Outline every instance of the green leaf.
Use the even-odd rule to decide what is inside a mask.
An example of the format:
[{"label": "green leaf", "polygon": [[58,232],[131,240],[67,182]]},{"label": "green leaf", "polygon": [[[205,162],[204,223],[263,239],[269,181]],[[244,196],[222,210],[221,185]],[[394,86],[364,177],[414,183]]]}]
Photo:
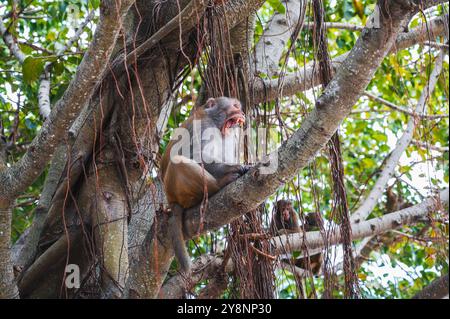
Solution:
[{"label": "green leaf", "polygon": [[376,162],[371,158],[364,158],[363,157],[362,162],[365,168],[370,168],[375,166],[376,164]]},{"label": "green leaf", "polygon": [[51,62],[56,61],[56,57],[51,56],[43,57],[38,57],[28,56],[24,61],[22,65],[23,80],[28,84],[30,84],[35,81],[39,79],[39,77],[42,73],[46,62]]},{"label": "green leaf", "polygon": [[92,7],[92,8],[96,9],[98,8],[100,4],[100,0],[90,0],[89,2]]},{"label": "green leaf", "polygon": [[378,141],[387,142],[387,136],[385,134],[379,133],[375,133],[374,135],[373,133],[373,138]]},{"label": "green leaf", "polygon": [[282,14],[283,14],[287,11],[286,10],[284,6],[281,2],[280,0],[269,0],[267,1],[273,9]]},{"label": "green leaf", "polygon": [[20,50],[26,55],[31,54],[33,51],[33,49],[29,46],[27,44],[19,43]]},{"label": "green leaf", "polygon": [[64,63],[60,61],[57,61],[53,66],[53,70],[55,75],[61,75],[63,73],[64,69]]}]

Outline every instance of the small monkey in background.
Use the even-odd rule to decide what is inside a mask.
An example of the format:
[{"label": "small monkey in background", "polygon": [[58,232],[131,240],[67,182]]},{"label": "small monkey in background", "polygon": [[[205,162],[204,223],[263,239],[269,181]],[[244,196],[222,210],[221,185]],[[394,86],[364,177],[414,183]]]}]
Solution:
[{"label": "small monkey in background", "polygon": [[387,199],[385,207],[386,211],[386,213],[389,213],[404,209],[412,206],[412,204],[405,200],[401,194],[399,187],[398,190],[399,195],[396,194],[393,190],[394,185],[390,186],[386,189],[386,195]]},{"label": "small monkey in background", "polygon": [[[223,157],[219,158],[215,150],[221,150],[225,152],[234,152],[235,148],[231,145],[233,137],[229,129],[245,124],[245,118],[241,108],[241,104],[236,98],[219,97],[208,99],[205,105],[195,109],[190,116],[181,126],[189,132],[189,140],[171,140],[166,149],[161,162],[161,174],[167,199],[171,210],[171,214],[168,221],[168,230],[175,256],[179,262],[182,272],[190,273],[190,258],[185,245],[185,234],[183,222],[184,211],[199,204],[204,199],[204,190],[206,189],[209,197],[245,173],[250,167],[234,163],[230,164],[225,162]],[[200,141],[204,138],[210,138],[209,134],[203,134],[207,129],[216,128],[220,134],[205,144],[201,143],[201,163],[194,161],[195,155],[193,151],[194,141]],[[172,149],[179,142],[191,150],[189,158],[184,154],[171,154]],[[200,129],[194,130],[194,120],[198,121]]]},{"label": "small monkey in background", "polygon": [[[302,228],[299,225],[297,214],[293,208],[291,202],[286,200],[279,200],[276,205],[275,213],[273,216],[270,228],[271,232],[275,235],[279,235],[293,233],[298,233],[304,230],[305,232],[319,230],[319,225],[318,216],[314,213],[307,214]],[[296,266],[304,269],[308,269],[308,257],[311,271],[316,276],[320,271],[323,260],[323,253],[318,253],[307,257],[303,257],[293,260]],[[282,260],[289,263],[289,260]]]},{"label": "small monkey in background", "polygon": [[291,233],[300,232],[299,222],[297,215],[292,206],[291,202],[287,200],[279,200],[276,204],[276,208],[275,213],[272,218],[270,229],[274,235],[278,235]]}]

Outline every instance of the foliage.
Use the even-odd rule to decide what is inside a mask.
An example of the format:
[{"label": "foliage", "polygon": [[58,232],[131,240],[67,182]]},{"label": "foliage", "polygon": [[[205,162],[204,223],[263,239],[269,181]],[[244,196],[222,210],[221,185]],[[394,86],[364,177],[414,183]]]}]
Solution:
[{"label": "foliage", "polygon": [[[24,14],[3,19],[3,23],[17,40],[21,49],[27,56],[23,65],[11,56],[9,50],[2,44],[0,48],[0,134],[15,142],[10,149],[8,161],[12,163],[20,157],[43,123],[38,108],[38,81],[46,63],[52,64],[51,89],[51,103],[58,101],[72,78],[95,29],[95,18],[84,31],[82,37],[63,53],[58,56],[56,52],[66,44],[79,24],[90,11],[98,9],[99,1],[66,0],[62,1],[36,1],[20,0],[18,8],[24,8]],[[448,272],[448,239],[439,245],[439,239],[448,238],[448,224],[436,222],[422,234],[424,225],[402,228],[400,239],[372,254],[371,260],[363,264],[358,273],[364,298],[407,298],[442,274]],[[391,110],[385,106],[362,97],[354,107],[355,113],[345,120],[340,129],[349,205],[352,210],[359,205],[367,192],[373,185],[385,159],[404,130],[408,116]],[[396,179],[390,180],[390,185],[397,184],[396,191],[410,203],[418,203],[434,189],[448,186],[449,178],[448,157],[448,140],[449,124],[448,117],[420,122],[414,138],[430,145],[447,147],[447,152],[438,152],[411,144],[396,170]],[[414,107],[427,81],[437,50],[429,46],[415,46],[387,57],[375,75],[367,90],[395,104],[410,109]],[[328,161],[324,151],[315,158],[307,169],[300,171],[294,179],[266,201],[265,221],[269,223],[273,200],[280,197],[293,199],[297,210],[301,212],[321,211],[326,215],[330,211],[332,194]],[[314,107],[314,102],[320,93],[319,88],[261,106],[267,112],[269,125],[278,130],[280,118],[287,128],[283,134],[284,138],[299,128],[304,115]],[[363,25],[374,6],[374,0],[340,0],[326,2],[327,21]],[[161,152],[165,148],[172,130],[185,120],[195,102],[192,98],[198,95],[202,78],[194,69],[178,91],[178,101],[186,102],[176,106],[168,122],[168,129],[161,144]],[[32,215],[46,175],[40,177],[16,203],[13,220],[13,242],[31,225]],[[286,67],[286,72],[298,72],[305,63],[314,60],[311,31],[304,28],[292,47]],[[350,50],[359,36],[358,32],[341,29],[329,29],[327,35],[331,57],[336,57]],[[441,77],[427,107],[428,114],[448,114],[448,56]],[[194,256],[217,250],[217,242],[224,238],[227,232],[225,227],[217,233],[200,237],[189,245]],[[265,24],[275,11],[284,13],[285,9],[279,0],[270,0],[259,11],[255,31],[255,40],[259,39]],[[293,274],[281,271],[277,278],[278,297],[283,298],[295,298],[296,294]],[[374,209],[373,216],[385,214],[386,197]],[[314,286],[319,295],[324,290],[322,278],[313,278]],[[0,17],[11,11],[13,3],[9,0],[5,6],[0,6]],[[420,15],[409,24],[412,29],[425,18]],[[415,240],[416,235],[430,240],[425,241]],[[282,118],[274,116],[278,108]],[[252,115],[254,119],[258,116],[255,111]]]}]

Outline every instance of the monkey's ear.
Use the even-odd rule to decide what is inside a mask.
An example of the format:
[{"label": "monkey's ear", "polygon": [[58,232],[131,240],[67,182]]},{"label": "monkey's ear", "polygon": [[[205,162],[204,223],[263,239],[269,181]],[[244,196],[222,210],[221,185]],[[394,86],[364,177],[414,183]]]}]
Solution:
[{"label": "monkey's ear", "polygon": [[210,108],[215,106],[216,104],[216,100],[213,98],[209,98],[206,103],[205,106],[205,108]]}]

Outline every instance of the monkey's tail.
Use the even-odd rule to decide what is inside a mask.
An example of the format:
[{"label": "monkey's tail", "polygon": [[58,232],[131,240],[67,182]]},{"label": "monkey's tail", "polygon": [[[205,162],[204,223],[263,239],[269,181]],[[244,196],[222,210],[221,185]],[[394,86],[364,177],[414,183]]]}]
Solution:
[{"label": "monkey's tail", "polygon": [[169,218],[168,223],[169,236],[171,237],[172,246],[174,251],[175,256],[179,264],[182,271],[187,275],[190,271],[191,267],[191,263],[189,255],[187,251],[184,238],[183,225],[183,213],[184,211],[182,207],[174,203],[171,207],[172,212]]}]

